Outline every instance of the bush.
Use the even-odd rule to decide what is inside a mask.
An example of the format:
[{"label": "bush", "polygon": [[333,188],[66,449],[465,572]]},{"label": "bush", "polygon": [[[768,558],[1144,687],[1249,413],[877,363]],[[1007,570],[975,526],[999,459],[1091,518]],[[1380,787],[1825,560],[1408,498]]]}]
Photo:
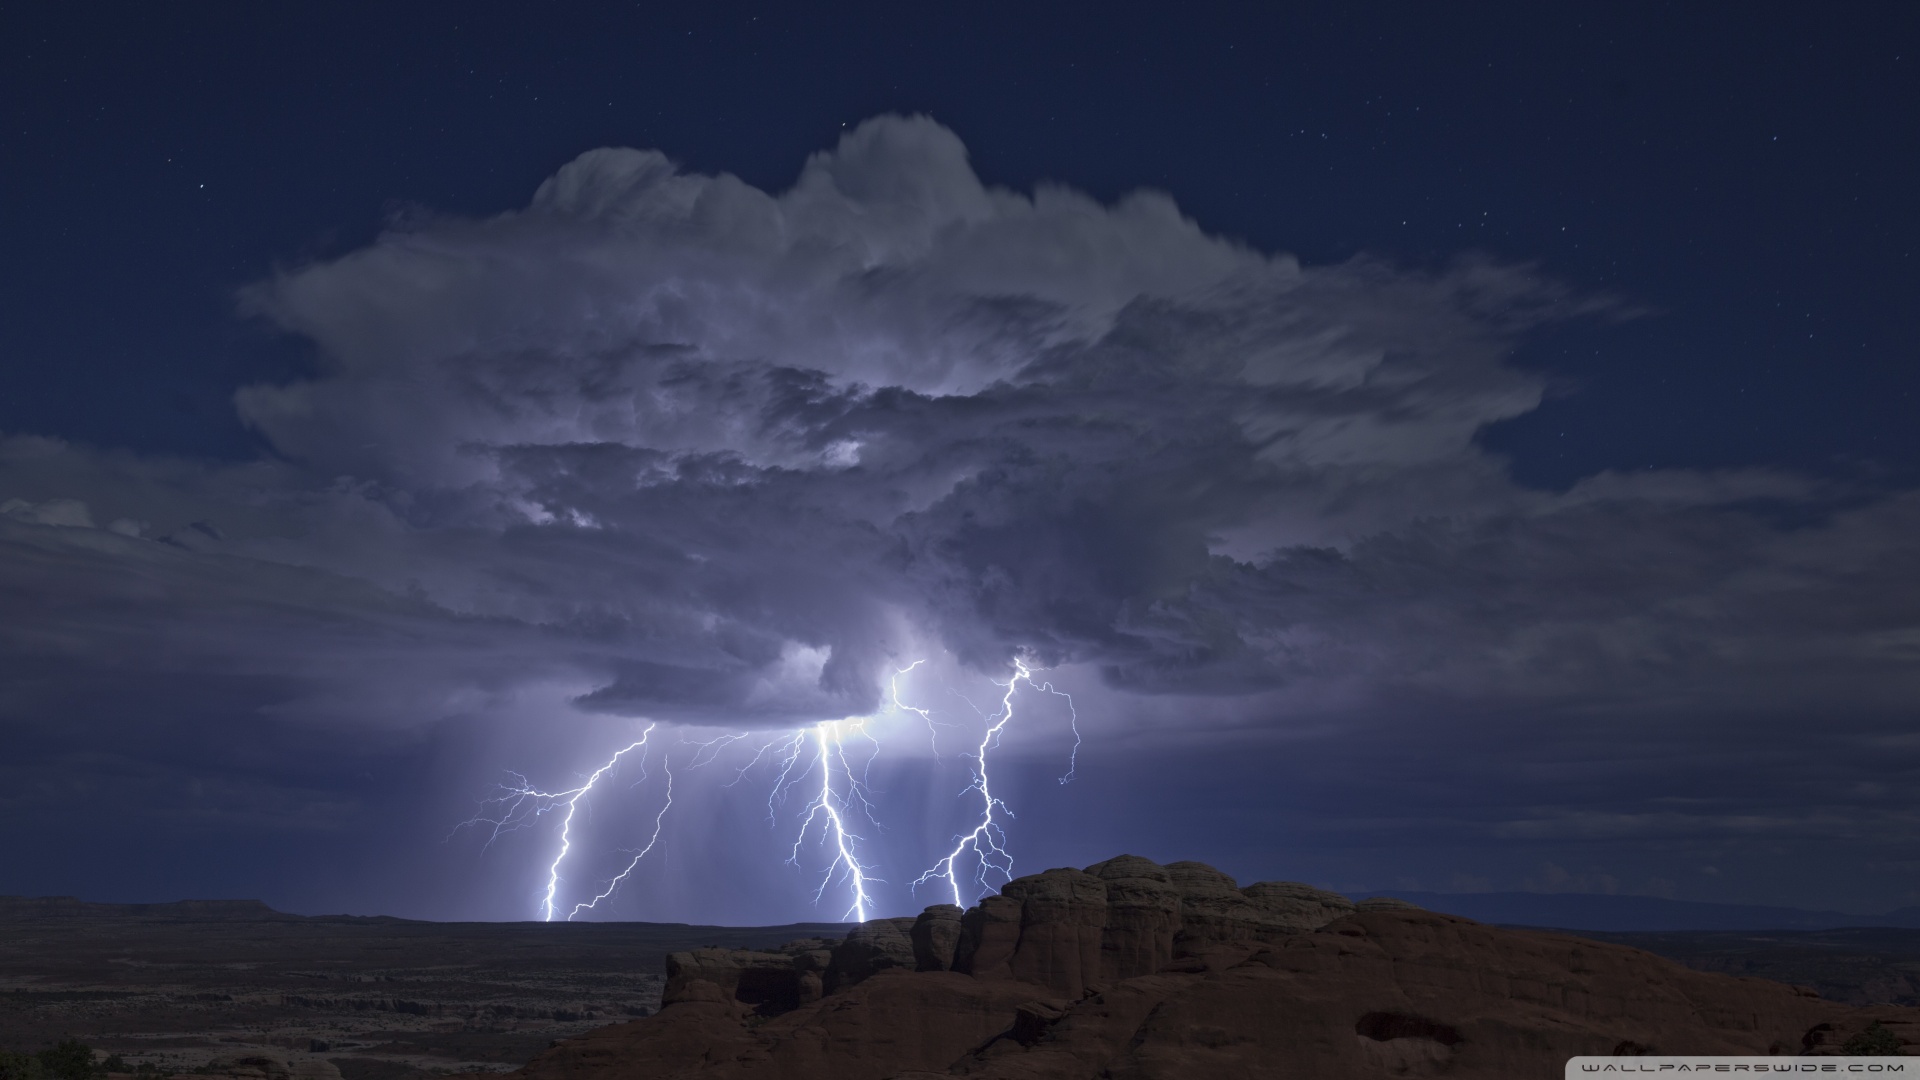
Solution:
[{"label": "bush", "polygon": [[1869,1056],[1899,1056],[1902,1050],[1901,1040],[1878,1021],[1874,1021],[1867,1030],[1850,1038],[1842,1047],[1843,1053],[1850,1055]]},{"label": "bush", "polygon": [[37,1057],[44,1075],[51,1080],[93,1080],[96,1073],[92,1048],[78,1040],[69,1038],[40,1051]]},{"label": "bush", "polygon": [[0,1051],[0,1080],[44,1080],[44,1072],[37,1057],[29,1055]]}]

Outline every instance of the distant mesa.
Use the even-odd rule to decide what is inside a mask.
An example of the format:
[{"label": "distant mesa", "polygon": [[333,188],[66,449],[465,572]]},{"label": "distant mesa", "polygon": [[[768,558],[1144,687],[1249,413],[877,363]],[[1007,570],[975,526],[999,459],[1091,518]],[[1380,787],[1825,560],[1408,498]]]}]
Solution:
[{"label": "distant mesa", "polygon": [[0,919],[24,919],[70,917],[102,917],[123,918],[128,916],[204,920],[296,919],[301,917],[280,912],[257,900],[186,900],[158,903],[120,904],[87,902],[71,896],[41,897],[0,896]]},{"label": "distant mesa", "polygon": [[1459,914],[1482,922],[1604,932],[1638,932],[1820,930],[1847,928],[1920,928],[1920,908],[1904,908],[1872,916],[1771,906],[1708,903],[1643,896],[1578,893],[1542,893],[1508,892],[1464,893],[1400,892],[1393,894],[1428,908]]},{"label": "distant mesa", "polygon": [[566,1040],[520,1070],[526,1080],[759,1077],[799,1080],[926,1080],[937,1075],[990,1078],[1311,1077],[1322,1080],[1403,1075],[1498,1079],[1558,1075],[1568,1056],[1660,1053],[1832,1055],[1869,1033],[1909,1050],[1920,1043],[1920,1010],[1894,1006],[1848,1008],[1788,984],[1694,971],[1637,949],[1549,933],[1492,927],[1385,897],[1359,901],[1297,883],[1265,882],[1244,886],[1205,864],[1121,856],[1081,869],[1056,869],[1012,881],[970,909],[935,904],[916,917],[867,921],[839,938],[808,937],[771,950],[699,949],[670,955],[661,1012]]}]

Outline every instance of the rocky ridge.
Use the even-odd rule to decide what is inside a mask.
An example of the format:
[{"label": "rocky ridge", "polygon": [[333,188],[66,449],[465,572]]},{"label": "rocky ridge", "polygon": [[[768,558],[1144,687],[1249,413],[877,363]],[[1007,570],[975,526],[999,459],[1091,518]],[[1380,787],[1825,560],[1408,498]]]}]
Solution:
[{"label": "rocky ridge", "polygon": [[1484,1078],[1555,1075],[1572,1054],[1709,1053],[1830,1054],[1877,1021],[1908,1043],[1920,1040],[1920,1011],[1901,1008],[1849,1009],[1787,984],[1696,972],[1638,950],[1549,933],[1498,929],[1393,901],[1360,902],[1297,883],[1265,882],[1244,887],[1204,864],[1122,856],[1081,869],[1057,869],[1015,880],[971,909],[938,904],[915,916],[858,925],[842,940],[804,939],[770,951],[704,949],[672,955],[660,1014],[568,1040],[524,1068],[528,1080],[648,1077],[924,1078],[928,1076],[1025,1077],[1299,1076],[1317,1078],[1441,1075]]}]

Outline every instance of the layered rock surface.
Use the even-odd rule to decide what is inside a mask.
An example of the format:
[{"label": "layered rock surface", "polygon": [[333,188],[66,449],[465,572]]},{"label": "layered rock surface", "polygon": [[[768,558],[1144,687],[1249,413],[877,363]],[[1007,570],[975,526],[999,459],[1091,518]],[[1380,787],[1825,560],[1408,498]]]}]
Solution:
[{"label": "layered rock surface", "polygon": [[1639,950],[1546,933],[1503,930],[1393,902],[1355,905],[1338,895],[1291,882],[1241,887],[1212,867],[1123,856],[1082,869],[1060,869],[1016,880],[966,912],[941,904],[914,918],[863,923],[838,944],[809,939],[764,954],[702,949],[671,958],[666,1006],[659,1015],[572,1039],[526,1066],[528,1080],[585,1080],[590,1077],[828,1077],[863,1080],[951,1075],[985,1077],[1360,1077],[1437,1075],[1496,1078],[1556,1075],[1571,1054],[1653,1053],[1835,1053],[1845,1034],[1878,1020],[1905,1039],[1920,1028],[1920,1009],[1848,1009],[1786,984],[1695,972]]}]

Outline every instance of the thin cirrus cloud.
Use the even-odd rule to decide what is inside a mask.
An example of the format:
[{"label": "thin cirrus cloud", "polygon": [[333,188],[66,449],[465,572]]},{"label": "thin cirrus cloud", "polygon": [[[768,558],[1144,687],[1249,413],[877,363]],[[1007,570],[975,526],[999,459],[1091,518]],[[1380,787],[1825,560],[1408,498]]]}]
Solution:
[{"label": "thin cirrus cloud", "polygon": [[929,648],[996,675],[1016,656],[1101,670],[1117,727],[1139,717],[1146,734],[1210,723],[1199,704],[1174,723],[1153,700],[1190,695],[1242,728],[1285,726],[1289,696],[1353,710],[1410,698],[1583,713],[1823,706],[1883,713],[1919,691],[1915,493],[1836,491],[1824,482],[1769,471],[1601,474],[1561,494],[1521,489],[1474,439],[1483,426],[1536,408],[1544,380],[1505,361],[1523,335],[1564,320],[1633,314],[1522,267],[1469,258],[1430,273],[1365,259],[1314,268],[1207,233],[1156,192],[1104,204],[1063,186],[1022,193],[982,184],[956,135],[926,118],[878,117],[809,159],[784,193],[682,171],[656,151],[595,149],[558,170],[523,209],[484,219],[414,217],[344,258],[285,271],[244,291],[245,310],[313,343],[313,377],[238,391],[239,414],[278,451],[274,459],[222,464],[151,458],[20,434],[0,443],[0,583],[17,618],[0,629],[15,724],[61,714],[65,680],[138,689],[191,675],[254,685],[239,711],[323,726],[406,728],[525,681],[569,685],[582,711],[765,728],[875,710],[895,666]]}]

